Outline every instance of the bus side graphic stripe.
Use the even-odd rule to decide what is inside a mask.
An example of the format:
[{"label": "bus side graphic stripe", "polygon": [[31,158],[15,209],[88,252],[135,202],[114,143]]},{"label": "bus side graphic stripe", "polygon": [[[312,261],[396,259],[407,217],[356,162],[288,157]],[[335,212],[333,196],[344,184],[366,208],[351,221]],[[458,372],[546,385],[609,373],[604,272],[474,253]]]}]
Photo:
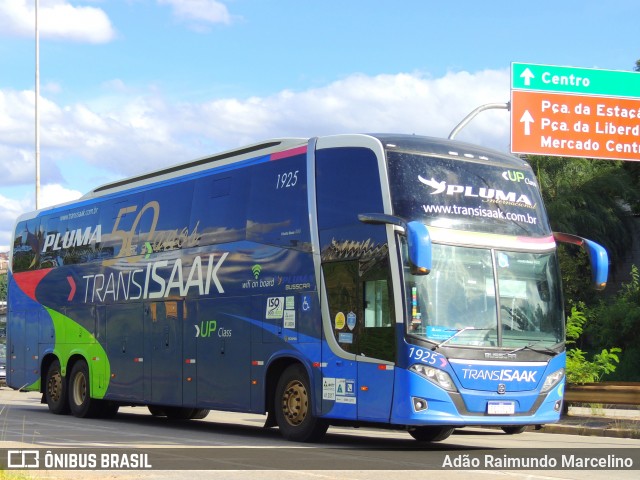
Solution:
[{"label": "bus side graphic stripe", "polygon": [[303,145],[303,146],[284,151],[272,153],[270,156],[270,160],[272,161],[281,159],[297,155],[305,154],[307,150],[307,145]]},{"label": "bus side graphic stripe", "polygon": [[13,277],[20,289],[22,291],[33,300],[37,302],[36,293],[36,289],[45,276],[53,269],[51,268],[33,271],[14,273]]}]

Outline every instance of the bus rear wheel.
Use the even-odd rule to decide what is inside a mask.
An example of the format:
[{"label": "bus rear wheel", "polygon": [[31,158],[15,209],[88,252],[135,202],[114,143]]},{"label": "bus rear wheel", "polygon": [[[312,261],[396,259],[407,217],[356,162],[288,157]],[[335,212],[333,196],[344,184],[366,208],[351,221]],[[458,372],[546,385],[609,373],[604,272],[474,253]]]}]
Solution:
[{"label": "bus rear wheel", "polygon": [[288,440],[303,442],[312,442],[320,440],[327,431],[328,423],[313,414],[313,406],[308,378],[305,369],[300,365],[292,365],[285,370],[277,383],[274,406],[276,421],[282,436]]},{"label": "bus rear wheel", "polygon": [[52,413],[61,415],[68,414],[70,410],[67,395],[67,387],[66,378],[62,376],[60,362],[57,359],[52,362],[47,371],[45,382],[45,399],[49,409]]},{"label": "bus rear wheel", "polygon": [[453,427],[445,426],[430,426],[428,427],[417,427],[413,429],[409,430],[409,434],[415,439],[419,441],[428,442],[435,442],[444,440],[450,436],[453,433],[454,429]]},{"label": "bus rear wheel", "polygon": [[75,363],[72,368],[69,377],[69,391],[68,395],[71,412],[74,416],[82,418],[100,416],[101,410],[101,401],[90,397],[90,383],[89,370],[85,361],[82,360]]}]

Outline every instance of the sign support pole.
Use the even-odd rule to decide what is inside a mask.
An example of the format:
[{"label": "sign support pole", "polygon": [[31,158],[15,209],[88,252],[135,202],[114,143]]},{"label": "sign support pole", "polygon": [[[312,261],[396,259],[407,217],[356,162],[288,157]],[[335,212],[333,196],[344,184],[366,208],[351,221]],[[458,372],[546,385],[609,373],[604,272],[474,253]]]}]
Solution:
[{"label": "sign support pole", "polygon": [[448,139],[452,139],[476,116],[483,111],[491,109],[503,109],[510,110],[510,103],[508,102],[506,103],[492,103],[483,105],[478,107],[465,117],[451,132],[448,137]]},{"label": "sign support pole", "polygon": [[35,0],[35,63],[36,61],[35,70],[35,205],[36,211],[40,206],[40,130],[39,107],[40,86],[39,57],[39,27],[38,23],[39,9],[39,0]]}]

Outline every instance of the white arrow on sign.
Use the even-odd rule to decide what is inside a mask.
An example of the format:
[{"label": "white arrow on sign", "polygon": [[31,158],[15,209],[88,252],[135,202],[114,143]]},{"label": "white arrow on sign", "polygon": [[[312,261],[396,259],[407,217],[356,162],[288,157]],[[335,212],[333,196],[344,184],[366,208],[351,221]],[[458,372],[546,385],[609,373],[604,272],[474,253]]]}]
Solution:
[{"label": "white arrow on sign", "polygon": [[528,67],[522,73],[519,77],[524,78],[524,85],[526,86],[530,86],[530,83],[531,79],[535,78],[535,77]]},{"label": "white arrow on sign", "polygon": [[525,110],[520,120],[521,123],[524,123],[524,135],[528,136],[531,134],[531,130],[530,126],[534,121],[534,119],[528,110]]}]

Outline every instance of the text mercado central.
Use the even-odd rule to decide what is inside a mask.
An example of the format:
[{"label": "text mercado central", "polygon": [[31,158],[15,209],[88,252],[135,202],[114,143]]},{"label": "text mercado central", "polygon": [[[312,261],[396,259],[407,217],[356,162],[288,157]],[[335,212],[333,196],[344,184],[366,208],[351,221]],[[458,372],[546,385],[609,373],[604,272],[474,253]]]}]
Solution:
[{"label": "text mercado central", "polygon": [[585,248],[592,262],[594,285],[603,289],[607,274],[607,253],[597,244],[575,236],[551,232],[534,173],[523,159],[465,143],[412,135],[357,135],[276,139],[97,187],[77,201],[22,215],[17,221],[10,258],[7,381],[15,389],[42,392],[50,412],[81,417],[114,416],[122,405],[146,406],[153,415],[185,420],[205,418],[210,409],[266,414],[266,426],[277,426],[285,438],[301,442],[319,440],[330,425],[366,425],[405,430],[419,441],[443,440],[457,427],[495,424],[510,433],[559,419],[565,382],[565,332],[556,242],[568,242]]}]

